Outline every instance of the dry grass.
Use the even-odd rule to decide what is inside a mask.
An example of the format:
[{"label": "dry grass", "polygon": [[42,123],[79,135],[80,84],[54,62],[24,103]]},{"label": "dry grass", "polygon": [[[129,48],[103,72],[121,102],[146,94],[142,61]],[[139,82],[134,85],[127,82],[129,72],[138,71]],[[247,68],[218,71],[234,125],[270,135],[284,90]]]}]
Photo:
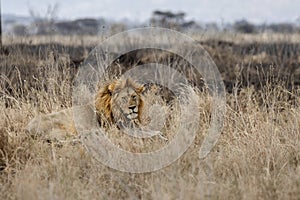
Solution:
[{"label": "dry grass", "polygon": [[[168,167],[156,172],[140,174],[123,173],[109,168],[101,164],[88,154],[80,143],[75,144],[71,141],[63,143],[49,143],[29,137],[24,128],[31,118],[40,112],[49,113],[71,106],[71,83],[68,69],[69,61],[55,60],[50,57],[38,60],[40,76],[35,77],[26,82],[17,73],[7,77],[2,74],[0,86],[1,96],[0,137],[1,162],[0,181],[0,199],[296,199],[300,199],[300,88],[294,87],[289,89],[275,77],[258,90],[252,87],[240,88],[236,86],[231,93],[227,93],[227,112],[223,131],[217,145],[205,160],[198,160],[198,151],[204,134],[210,120],[210,107],[205,94],[199,93],[200,98],[199,107],[201,115],[199,132],[193,144],[182,157]],[[16,55],[2,56],[2,62],[14,62],[28,67],[29,59],[17,53]],[[20,82],[16,85],[22,84],[21,88],[14,88],[14,82]],[[32,87],[40,84],[48,87]]]},{"label": "dry grass", "polygon": [[[284,33],[266,33],[248,34],[232,32],[209,32],[209,34],[204,30],[202,34],[196,33],[192,33],[186,32],[189,36],[198,41],[216,40],[215,39],[224,41],[229,42],[233,42],[241,44],[246,43],[254,43],[252,42],[262,43],[285,42],[298,43],[300,37],[300,33],[282,34]],[[51,36],[29,36],[25,37],[17,36],[8,36],[10,35],[5,36],[3,43],[4,44],[24,43],[29,44],[53,43],[59,43],[77,45],[93,45],[106,38],[110,35],[106,35],[102,34],[104,36],[76,36],[78,35],[70,36],[53,35]]]}]

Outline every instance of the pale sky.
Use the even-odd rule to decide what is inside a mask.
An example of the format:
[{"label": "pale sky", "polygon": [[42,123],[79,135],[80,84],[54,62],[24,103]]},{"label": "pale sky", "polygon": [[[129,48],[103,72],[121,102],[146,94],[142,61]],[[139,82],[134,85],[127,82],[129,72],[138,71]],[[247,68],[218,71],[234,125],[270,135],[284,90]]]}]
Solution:
[{"label": "pale sky", "polygon": [[242,19],[246,19],[253,23],[294,22],[300,17],[300,0],[153,0],[149,1],[143,0],[59,0],[1,0],[2,12],[6,14],[29,15],[29,7],[42,15],[45,13],[48,5],[53,5],[58,2],[59,8],[57,14],[60,19],[73,19],[83,17],[101,17],[119,20],[124,19],[137,20],[141,22],[145,21],[150,18],[151,14],[154,10],[171,11],[175,12],[180,11],[186,12],[187,18],[203,22],[233,22]]}]

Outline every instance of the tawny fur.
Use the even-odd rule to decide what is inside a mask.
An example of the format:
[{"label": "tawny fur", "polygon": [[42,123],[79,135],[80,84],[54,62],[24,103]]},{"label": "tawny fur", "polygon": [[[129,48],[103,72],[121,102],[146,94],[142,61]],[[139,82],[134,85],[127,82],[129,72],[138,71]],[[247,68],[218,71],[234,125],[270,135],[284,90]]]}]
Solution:
[{"label": "tawny fur", "polygon": [[[130,79],[119,79],[110,82],[101,87],[96,95],[95,100],[95,107],[100,120],[104,117],[101,116],[104,116],[108,122],[113,123],[114,123],[118,120],[117,116],[113,116],[112,109],[112,102],[113,100],[112,95],[115,91],[117,93],[121,90],[127,87],[132,88],[133,88],[138,96],[140,101],[138,107],[138,119],[140,123],[141,121],[141,117],[144,104],[144,102],[141,94],[145,88],[141,85]],[[124,107],[124,105],[120,105],[120,109]]]}]

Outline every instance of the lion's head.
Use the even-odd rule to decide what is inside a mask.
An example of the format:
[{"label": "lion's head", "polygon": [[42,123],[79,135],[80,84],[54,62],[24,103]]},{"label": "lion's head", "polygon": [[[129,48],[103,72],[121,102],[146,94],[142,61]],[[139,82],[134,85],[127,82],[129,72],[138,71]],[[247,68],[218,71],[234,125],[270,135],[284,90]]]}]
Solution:
[{"label": "lion's head", "polygon": [[120,126],[128,126],[129,124],[133,124],[138,125],[141,121],[141,113],[143,109],[143,103],[142,93],[144,89],[143,85],[141,85],[130,79],[121,79],[119,80],[115,80],[106,84],[102,87],[101,87],[96,95],[95,100],[95,106],[97,113],[99,121],[103,121],[103,118],[110,123],[115,123],[121,128]]}]

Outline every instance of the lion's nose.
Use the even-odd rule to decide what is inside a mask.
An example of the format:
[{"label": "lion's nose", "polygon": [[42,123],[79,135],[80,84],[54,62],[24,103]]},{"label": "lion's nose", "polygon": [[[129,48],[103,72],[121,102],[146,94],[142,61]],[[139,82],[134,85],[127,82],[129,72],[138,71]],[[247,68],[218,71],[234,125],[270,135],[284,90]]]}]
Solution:
[{"label": "lion's nose", "polygon": [[129,105],[129,109],[133,110],[137,107],[134,105],[130,106]]}]

